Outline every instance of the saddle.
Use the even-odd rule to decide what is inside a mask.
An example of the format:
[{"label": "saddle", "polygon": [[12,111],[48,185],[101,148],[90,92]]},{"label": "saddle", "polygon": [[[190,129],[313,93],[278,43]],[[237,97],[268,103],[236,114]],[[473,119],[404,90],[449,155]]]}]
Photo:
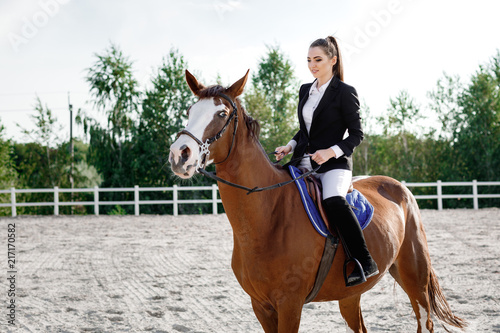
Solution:
[{"label": "saddle", "polygon": [[[321,183],[314,176],[310,176],[303,179],[299,179],[295,182],[299,190],[304,207],[312,224],[318,233],[325,237],[330,233],[328,223],[327,216],[322,205]],[[362,193],[353,188],[352,183],[346,196],[346,200],[350,205],[362,229],[366,228],[371,221],[374,213],[374,208],[373,206]],[[293,166],[289,166],[290,175],[294,178],[299,176],[304,173],[299,169]],[[365,178],[367,178],[366,177],[353,177],[352,182]]]},{"label": "saddle", "polygon": [[[329,225],[329,221],[322,205],[322,185],[320,181],[314,176],[310,175],[305,178],[305,182],[307,189],[309,195],[317,207],[318,211],[329,230],[332,230]],[[353,185],[351,181],[348,192],[350,194],[353,190]],[[299,168],[302,174],[307,172],[309,170],[305,169]]]}]

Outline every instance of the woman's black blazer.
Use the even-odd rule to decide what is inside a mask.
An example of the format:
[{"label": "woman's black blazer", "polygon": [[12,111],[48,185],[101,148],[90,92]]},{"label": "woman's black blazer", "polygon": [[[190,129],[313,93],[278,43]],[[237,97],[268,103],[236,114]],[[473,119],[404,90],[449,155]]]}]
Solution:
[{"label": "woman's black blazer", "polygon": [[[355,88],[344,83],[337,77],[333,77],[322,98],[313,114],[309,135],[303,119],[302,112],[303,107],[309,96],[309,91],[313,83],[305,84],[300,87],[299,95],[298,116],[300,125],[300,129],[293,138],[297,143],[292,159],[300,157],[307,153],[313,153],[318,150],[328,148],[334,145],[338,145],[345,154],[339,158],[332,158],[323,164],[317,172],[322,173],[334,169],[343,169],[352,170],[352,154],[355,148],[360,144],[363,139],[363,134],[359,110],[359,102]],[[318,164],[311,160],[313,168],[317,168]],[[343,139],[344,134],[348,129],[348,137]],[[297,165],[301,162],[299,159],[291,165]]]}]

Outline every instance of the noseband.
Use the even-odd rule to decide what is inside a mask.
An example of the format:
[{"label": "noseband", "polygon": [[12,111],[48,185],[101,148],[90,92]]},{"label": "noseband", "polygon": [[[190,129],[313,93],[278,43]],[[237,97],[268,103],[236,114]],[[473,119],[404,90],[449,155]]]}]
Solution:
[{"label": "noseband", "polygon": [[220,139],[234,117],[234,127],[232,141],[231,146],[225,159],[222,161],[213,164],[218,164],[222,163],[227,160],[230,155],[234,145],[235,137],[237,129],[238,122],[237,107],[230,97],[222,93],[219,93],[218,96],[223,98],[227,100],[230,104],[233,109],[227,120],[225,124],[219,132],[214,136],[207,139],[203,142],[190,132],[185,129],[177,133],[177,138],[183,134],[187,135],[197,142],[199,146],[200,150],[200,159],[198,160],[197,171],[204,169],[206,167],[206,163],[210,154],[210,150],[209,149],[210,145]]}]

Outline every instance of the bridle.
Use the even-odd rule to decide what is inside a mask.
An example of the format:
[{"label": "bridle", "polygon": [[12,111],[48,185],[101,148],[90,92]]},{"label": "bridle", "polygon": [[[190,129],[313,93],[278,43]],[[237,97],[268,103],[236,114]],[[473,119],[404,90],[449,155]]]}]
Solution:
[{"label": "bridle", "polygon": [[[233,119],[234,117],[234,127],[231,145],[227,155],[225,159],[219,162],[213,164],[219,164],[225,162],[229,157],[233,149],[237,128],[238,122],[237,107],[230,97],[222,93],[217,94],[228,101],[233,109],[222,129],[215,135],[207,139],[203,142],[190,132],[188,130],[184,129],[177,133],[177,138],[181,135],[187,135],[197,142],[199,146],[201,156],[198,162],[196,171],[210,178],[230,186],[248,191],[247,195],[252,193],[275,189],[289,184],[306,177],[316,172],[321,166],[321,165],[291,180],[265,187],[257,187],[251,188],[230,182],[219,177],[212,173],[205,170],[206,165],[210,152],[209,148],[211,144],[220,139]],[[300,157],[296,160],[304,158],[305,157]]]},{"label": "bridle", "polygon": [[225,159],[219,162],[214,162],[214,164],[219,164],[225,162],[231,154],[234,144],[237,128],[238,122],[237,107],[230,97],[222,93],[220,93],[217,95],[227,100],[230,104],[233,110],[229,116],[225,124],[219,132],[215,135],[207,139],[203,142],[190,132],[185,129],[177,133],[177,138],[183,134],[187,135],[193,139],[198,143],[200,150],[201,157],[199,158],[197,167],[197,171],[204,170],[210,154],[210,150],[209,149],[210,145],[220,139],[226,130],[233,118],[234,118],[234,127],[232,141],[231,146]]}]

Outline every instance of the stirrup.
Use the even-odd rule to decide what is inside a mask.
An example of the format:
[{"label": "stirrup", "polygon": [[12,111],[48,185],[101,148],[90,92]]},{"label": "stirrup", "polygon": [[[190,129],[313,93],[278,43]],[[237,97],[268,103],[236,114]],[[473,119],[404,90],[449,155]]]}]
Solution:
[{"label": "stirrup", "polygon": [[[351,257],[346,260],[343,267],[343,273],[346,287],[355,286],[359,284],[363,283],[367,281],[366,276],[365,276],[363,267],[357,259]],[[354,271],[350,274],[352,274],[358,270],[360,274],[360,278],[349,282],[347,274],[347,266],[349,262],[354,262],[355,266]]]}]

